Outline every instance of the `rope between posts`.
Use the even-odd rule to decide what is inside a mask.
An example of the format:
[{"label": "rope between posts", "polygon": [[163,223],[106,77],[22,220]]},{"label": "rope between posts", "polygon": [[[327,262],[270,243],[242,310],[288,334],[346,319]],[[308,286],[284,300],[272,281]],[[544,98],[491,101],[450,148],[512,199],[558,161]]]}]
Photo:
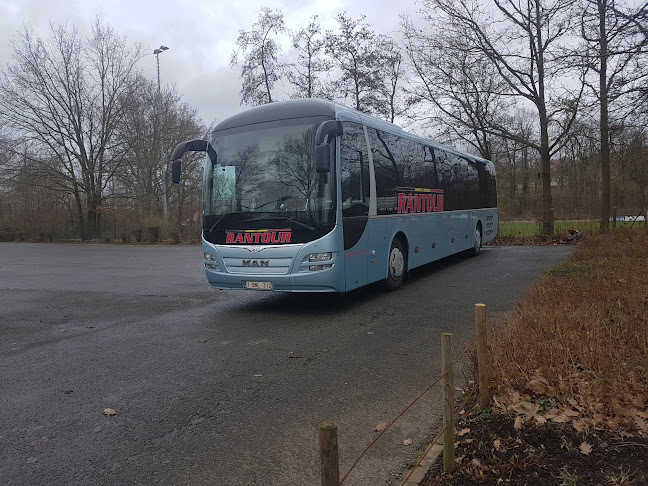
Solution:
[{"label": "rope between posts", "polygon": [[478,333],[470,342],[464,349],[455,359],[453,362],[453,366],[456,365],[459,360],[468,352],[470,348],[474,345],[481,334],[482,333]]},{"label": "rope between posts", "polygon": [[463,410],[465,406],[469,400],[473,395],[475,392],[477,388],[477,384],[475,384],[467,395],[465,400],[457,410],[455,413],[455,417],[459,414],[461,410]]},{"label": "rope between posts", "polygon": [[[444,427],[434,440],[427,448],[424,453],[416,464],[401,484],[401,486],[404,486],[422,462],[427,456],[434,445],[435,445],[446,430],[446,427]],[[456,417],[462,409],[463,410],[465,406],[477,388],[475,384],[472,389],[468,394],[466,398],[459,408],[454,412]]]},{"label": "rope between posts", "polygon": [[395,418],[387,425],[385,429],[381,431],[379,435],[367,446],[354,463],[349,470],[342,479],[339,484],[342,485],[342,484],[353,470],[365,454],[382,435],[405,413],[421,398],[435,385],[445,376],[445,373],[439,377],[430,385],[413,401]]},{"label": "rope between posts", "polygon": [[[396,417],[382,430],[362,452],[347,472],[340,481],[339,484],[341,486],[365,454],[396,421],[401,417],[420,399],[435,385],[441,381],[446,374],[447,373],[443,373],[416,398]],[[460,358],[464,356],[476,341],[480,334],[477,334],[453,362],[453,366],[457,363]],[[422,461],[432,447],[430,446],[421,460]]]}]

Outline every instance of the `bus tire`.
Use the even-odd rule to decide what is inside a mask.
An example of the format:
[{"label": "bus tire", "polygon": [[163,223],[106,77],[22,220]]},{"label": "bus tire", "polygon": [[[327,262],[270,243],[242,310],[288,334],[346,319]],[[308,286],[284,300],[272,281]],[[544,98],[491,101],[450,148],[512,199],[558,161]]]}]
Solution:
[{"label": "bus tire", "polygon": [[392,243],[388,256],[388,262],[387,277],[385,280],[385,286],[386,290],[391,291],[397,290],[402,285],[407,268],[407,254],[403,247],[402,243],[399,238],[395,238]]},{"label": "bus tire", "polygon": [[481,227],[478,223],[475,230],[474,243],[473,247],[470,251],[471,255],[476,256],[480,253],[481,248],[482,244],[482,238]]}]

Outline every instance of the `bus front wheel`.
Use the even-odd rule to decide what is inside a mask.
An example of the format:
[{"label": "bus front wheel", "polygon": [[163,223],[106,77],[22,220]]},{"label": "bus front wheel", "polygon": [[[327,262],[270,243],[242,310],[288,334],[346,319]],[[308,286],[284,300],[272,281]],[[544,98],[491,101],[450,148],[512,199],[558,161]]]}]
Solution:
[{"label": "bus front wheel", "polygon": [[407,267],[407,256],[402,244],[398,238],[395,238],[392,243],[388,257],[388,268],[387,277],[385,280],[385,286],[388,291],[392,291],[397,289],[402,285]]}]

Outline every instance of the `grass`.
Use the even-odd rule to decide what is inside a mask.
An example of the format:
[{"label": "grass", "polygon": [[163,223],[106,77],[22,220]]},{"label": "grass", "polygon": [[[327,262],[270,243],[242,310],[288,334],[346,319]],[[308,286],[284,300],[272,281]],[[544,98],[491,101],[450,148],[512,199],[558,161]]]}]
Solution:
[{"label": "grass", "polygon": [[[500,221],[498,228],[498,237],[514,237],[527,238],[537,236],[541,234],[541,223],[536,221],[508,221],[504,222]],[[586,235],[598,233],[600,228],[599,222],[590,220],[569,220],[565,221],[556,221],[554,227],[554,235],[565,235],[571,229],[576,229],[581,233]],[[644,227],[644,222],[638,222],[634,223],[626,222],[617,222],[617,228],[621,229],[626,228],[633,228],[635,229]]]},{"label": "grass", "polygon": [[648,234],[643,231],[619,230],[606,235],[591,235],[577,246],[570,261],[553,267],[529,293],[502,325],[493,329],[490,340],[496,386],[500,389],[513,389],[522,394],[533,394],[532,380],[541,378],[547,382],[546,394],[564,403],[577,403],[588,418],[584,423],[588,426],[627,430],[647,427],[646,406],[648,402]]}]

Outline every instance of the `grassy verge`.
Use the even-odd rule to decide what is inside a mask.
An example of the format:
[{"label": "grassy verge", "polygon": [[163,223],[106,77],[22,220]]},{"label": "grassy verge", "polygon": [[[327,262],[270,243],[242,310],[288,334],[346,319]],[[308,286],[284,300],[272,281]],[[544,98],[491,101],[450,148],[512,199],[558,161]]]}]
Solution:
[{"label": "grassy verge", "polygon": [[608,235],[592,235],[576,248],[570,262],[554,266],[529,293],[503,325],[494,329],[490,340],[496,384],[499,391],[542,396],[551,396],[582,409],[579,415],[583,428],[602,427],[648,432],[645,406],[648,400],[648,235],[642,231],[618,231]]},{"label": "grassy verge", "polygon": [[[541,223],[534,221],[500,221],[498,227],[498,238],[527,238],[539,236],[542,230]],[[576,229],[581,233],[586,235],[598,233],[600,228],[599,222],[590,220],[567,220],[563,221],[556,221],[554,227],[554,234],[558,236],[566,234],[570,229]],[[628,222],[617,222],[617,228],[622,229],[626,228],[628,229],[633,228],[634,229],[643,228],[645,223],[641,222],[632,223]]]},{"label": "grassy verge", "polygon": [[492,408],[481,410],[477,407],[462,414],[457,425],[456,451],[457,465],[453,474],[444,474],[439,460],[423,481],[423,486],[508,485],[512,486],[579,485],[648,485],[648,328],[648,236],[647,232],[622,230],[606,235],[590,235],[577,246],[569,262],[557,265],[548,271],[502,323],[494,324],[489,336],[494,403]]}]

